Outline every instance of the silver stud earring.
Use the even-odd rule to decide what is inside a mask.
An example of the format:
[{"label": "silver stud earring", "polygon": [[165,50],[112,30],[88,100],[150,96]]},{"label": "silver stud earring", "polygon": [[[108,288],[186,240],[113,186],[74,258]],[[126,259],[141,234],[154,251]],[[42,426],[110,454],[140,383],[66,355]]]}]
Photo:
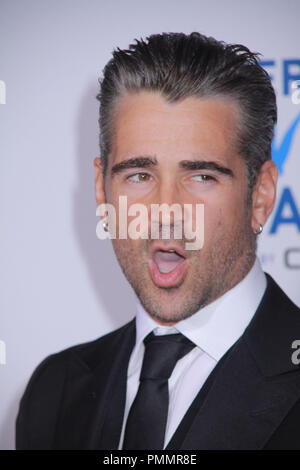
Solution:
[{"label": "silver stud earring", "polygon": [[259,228],[255,230],[254,229],[254,234],[258,235],[259,234],[263,231],[263,225],[261,224],[259,224]]},{"label": "silver stud earring", "polygon": [[103,228],[105,232],[108,232],[109,228],[108,230],[108,223],[104,221],[101,223],[103,224]]}]

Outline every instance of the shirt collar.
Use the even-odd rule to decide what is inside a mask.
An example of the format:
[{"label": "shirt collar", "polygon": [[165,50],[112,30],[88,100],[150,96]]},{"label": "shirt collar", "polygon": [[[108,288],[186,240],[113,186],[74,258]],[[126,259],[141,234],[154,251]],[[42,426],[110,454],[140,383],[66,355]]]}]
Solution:
[{"label": "shirt collar", "polygon": [[238,339],[244,332],[256,310],[262,298],[267,284],[266,277],[262,269],[258,258],[256,258],[254,265],[243,279],[231,289],[213,302],[199,310],[191,316],[178,322],[172,326],[164,326],[157,323],[144,309],[138,299],[136,299],[136,343],[130,359],[128,371],[129,375],[134,371],[137,365],[139,353],[144,347],[143,340],[151,331],[158,334],[168,334],[180,332],[188,338],[207,354],[217,361],[222,357],[225,353]]}]

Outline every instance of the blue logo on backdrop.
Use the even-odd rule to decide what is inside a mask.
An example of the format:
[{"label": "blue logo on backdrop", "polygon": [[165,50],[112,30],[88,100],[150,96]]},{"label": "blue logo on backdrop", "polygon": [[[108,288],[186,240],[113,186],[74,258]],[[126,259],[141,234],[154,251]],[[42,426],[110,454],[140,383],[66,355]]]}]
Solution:
[{"label": "blue logo on backdrop", "polygon": [[[274,219],[270,230],[270,234],[276,233],[279,226],[283,224],[294,224],[300,233],[300,214],[296,204],[295,199],[291,190],[288,186],[283,189],[276,211]],[[293,139],[294,139],[296,129],[300,122],[300,112],[286,132],[281,142],[278,143],[277,133],[275,130],[275,135],[272,144],[272,158],[275,162],[277,164],[280,175],[283,174],[284,164],[288,158]],[[289,212],[289,216],[284,214],[285,210]]]},{"label": "blue logo on backdrop", "polygon": [[[300,59],[284,59],[278,62],[273,60],[259,62],[266,69],[273,68],[276,74],[276,80],[281,72],[282,81],[280,87],[275,85],[276,91],[291,100],[292,107],[300,104]],[[287,186],[282,189],[274,214],[269,234],[272,236],[278,232],[279,227],[283,228],[291,225],[298,232],[300,232],[300,211],[296,201],[295,195],[290,186]],[[291,123],[280,141],[279,140],[277,129],[275,129],[275,133],[272,145],[272,158],[277,165],[279,171],[279,175],[283,175],[286,169],[286,164],[292,150],[294,140],[300,127],[300,112]],[[300,246],[283,246],[283,250],[282,254],[284,266],[289,269],[300,270]],[[263,262],[273,262],[275,258],[275,252],[261,254],[261,258]],[[271,80],[274,80],[273,74],[269,73]],[[294,108],[297,112],[300,109]],[[277,85],[281,82],[276,81]]]},{"label": "blue logo on backdrop", "polygon": [[[300,233],[300,212],[297,206],[296,200],[291,187],[284,187],[279,199],[269,234],[275,234],[280,226],[285,225],[293,225]],[[283,138],[279,142],[277,130],[276,128],[272,146],[272,158],[277,165],[280,175],[284,174],[285,165],[290,155],[291,148],[297,131],[300,126],[300,112],[298,114],[284,134]],[[284,59],[282,62],[282,92],[283,96],[289,96],[293,88],[293,82],[300,80],[300,59]],[[260,64],[267,69],[279,65],[273,60],[268,61],[260,61]],[[269,74],[272,82],[274,78],[271,73]]]},{"label": "blue logo on backdrop", "polygon": [[275,129],[275,133],[274,138],[272,144],[272,158],[275,162],[278,167],[280,175],[283,173],[283,166],[289,155],[290,148],[293,140],[295,136],[295,132],[300,121],[300,112],[299,114],[290,126],[286,132],[280,144],[279,145],[277,134],[277,129]]}]

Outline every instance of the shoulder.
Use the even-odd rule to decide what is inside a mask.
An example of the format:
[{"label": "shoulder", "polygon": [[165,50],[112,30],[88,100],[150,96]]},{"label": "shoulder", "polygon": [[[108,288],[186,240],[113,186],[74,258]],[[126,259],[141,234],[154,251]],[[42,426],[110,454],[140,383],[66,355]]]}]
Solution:
[{"label": "shoulder", "polygon": [[26,393],[30,390],[31,385],[41,378],[46,373],[52,375],[55,382],[65,370],[67,364],[76,356],[89,365],[95,356],[102,357],[97,354],[105,351],[119,341],[134,329],[135,325],[135,321],[134,319],[115,330],[104,335],[92,341],[82,343],[69,347],[46,357],[35,369],[32,374],[28,383]]},{"label": "shoulder", "polygon": [[278,284],[269,273],[265,273],[267,280],[267,288],[265,294],[265,301],[273,306],[275,311],[280,311],[284,310],[294,316],[296,321],[300,321],[300,309],[290,298]]},{"label": "shoulder", "polygon": [[107,353],[108,350],[118,345],[120,341],[126,340],[130,336],[135,334],[135,318],[120,327],[92,341],[82,343],[75,345],[51,355],[45,360],[49,359],[49,362],[60,362],[64,364],[70,360],[75,356],[78,357],[89,366],[93,369],[94,361],[99,360],[103,353]]},{"label": "shoulder", "polygon": [[16,448],[27,448],[30,423],[34,415],[42,413],[46,415],[40,419],[47,424],[48,428],[47,432],[51,433],[51,426],[55,426],[55,419],[59,408],[70,363],[79,361],[83,366],[82,370],[89,369],[93,369],[102,358],[109,358],[109,350],[114,348],[122,341],[135,334],[135,318],[119,328],[100,337],[95,340],[75,345],[52,354],[43,359],[34,370],[28,382],[20,402],[16,423]]},{"label": "shoulder", "polygon": [[246,342],[260,369],[267,377],[294,371],[298,373],[300,368],[291,360],[294,341],[299,339],[300,325],[300,310],[270,275],[266,273],[267,280],[267,286],[261,302],[244,333],[243,338]]}]

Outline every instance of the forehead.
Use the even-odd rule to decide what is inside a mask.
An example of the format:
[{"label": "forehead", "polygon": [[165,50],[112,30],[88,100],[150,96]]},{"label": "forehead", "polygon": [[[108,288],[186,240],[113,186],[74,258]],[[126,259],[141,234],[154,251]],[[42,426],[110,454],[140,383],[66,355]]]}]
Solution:
[{"label": "forehead", "polygon": [[240,114],[238,106],[235,102],[227,98],[215,97],[204,98],[190,97],[174,103],[168,103],[160,93],[154,92],[143,91],[139,92],[128,93],[118,100],[115,110],[113,125],[112,152],[112,163],[116,163],[131,156],[155,154],[158,160],[172,156],[173,161],[200,156],[224,162],[236,157],[236,143],[237,129],[240,118]]}]

